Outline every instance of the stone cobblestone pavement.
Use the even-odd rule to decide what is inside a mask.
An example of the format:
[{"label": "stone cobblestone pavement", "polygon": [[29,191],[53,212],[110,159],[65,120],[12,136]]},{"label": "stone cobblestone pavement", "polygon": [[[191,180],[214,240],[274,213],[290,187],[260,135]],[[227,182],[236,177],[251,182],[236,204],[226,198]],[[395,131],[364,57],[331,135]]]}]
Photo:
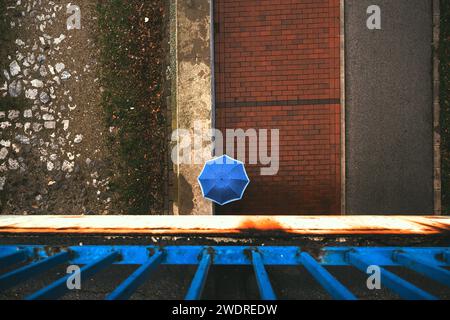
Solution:
[{"label": "stone cobblestone pavement", "polygon": [[13,43],[2,44],[4,56],[0,56],[0,99],[4,100],[0,109],[0,209],[3,214],[40,214],[49,212],[59,214],[87,214],[95,212],[101,214],[121,211],[112,204],[115,196],[109,187],[110,176],[114,174],[113,156],[106,146],[107,136],[112,130],[105,128],[102,120],[104,116],[100,103],[101,87],[98,80],[98,50],[95,43],[96,14],[95,5],[86,0],[78,2],[83,17],[81,29],[67,30],[66,19],[71,16],[67,3],[62,4],[45,0],[19,0],[9,2],[1,17],[5,20],[16,37]]}]

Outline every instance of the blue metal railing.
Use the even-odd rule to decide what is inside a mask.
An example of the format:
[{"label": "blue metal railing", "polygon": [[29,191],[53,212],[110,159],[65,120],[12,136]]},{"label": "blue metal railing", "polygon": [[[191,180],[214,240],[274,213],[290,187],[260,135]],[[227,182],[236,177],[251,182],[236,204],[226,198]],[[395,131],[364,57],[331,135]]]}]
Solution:
[{"label": "blue metal railing", "polygon": [[[0,274],[0,291],[16,286],[58,265],[64,264],[83,265],[80,270],[81,276],[88,277],[113,264],[126,265],[138,265],[137,269],[106,297],[107,300],[128,299],[152,274],[161,265],[197,265],[197,269],[185,296],[185,300],[196,300],[201,298],[211,265],[233,265],[238,266],[251,265],[254,271],[261,299],[276,300],[276,295],[265,266],[303,266],[326,292],[334,299],[353,300],[358,299],[345,285],[338,281],[326,267],[331,266],[341,266],[354,267],[365,274],[369,266],[375,265],[380,267],[382,284],[404,299],[438,299],[434,296],[385,268],[394,266],[406,268],[450,288],[450,271],[444,268],[450,267],[450,248],[346,247],[335,247],[323,248],[320,259],[316,260],[308,253],[295,246],[280,246],[276,247],[264,246],[256,247],[234,246],[166,246],[162,247],[152,246],[87,246],[53,247],[34,245],[10,245],[0,247],[0,269],[13,268],[10,272]],[[60,298],[69,290],[66,285],[69,275],[67,275],[25,298],[29,300]],[[14,268],[17,263],[26,265]]]}]

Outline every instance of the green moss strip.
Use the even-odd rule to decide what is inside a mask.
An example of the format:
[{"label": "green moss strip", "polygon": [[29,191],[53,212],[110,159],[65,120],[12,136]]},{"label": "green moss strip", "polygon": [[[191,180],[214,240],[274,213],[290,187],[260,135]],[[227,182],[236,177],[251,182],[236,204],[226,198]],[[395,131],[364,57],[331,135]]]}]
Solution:
[{"label": "green moss strip", "polygon": [[[10,61],[7,59],[8,55],[14,55],[16,50],[14,42],[17,36],[16,28],[11,28],[11,15],[18,14],[18,10],[15,14],[13,10],[7,10],[7,6],[14,6],[16,2],[12,0],[0,0],[0,85],[3,85],[4,81],[3,70],[9,70],[9,65]],[[12,109],[16,109],[23,110],[31,104],[24,98],[24,94],[22,92],[22,96],[17,98],[12,98],[8,96],[4,97],[0,97],[0,111],[6,111]]]},{"label": "green moss strip", "polygon": [[164,0],[150,1],[125,1],[114,0],[98,2],[97,9],[99,16],[99,42],[101,50],[101,81],[103,89],[102,103],[106,113],[106,125],[114,132],[110,140],[112,148],[118,152],[120,158],[119,171],[113,181],[111,187],[120,193],[125,207],[129,214],[138,214],[161,213],[164,205],[164,193],[166,158],[165,110],[162,100],[163,67],[164,53],[162,49],[164,14]]},{"label": "green moss strip", "polygon": [[442,205],[444,214],[450,214],[450,85],[450,30],[450,1],[446,0],[440,0],[441,5],[440,12],[441,17],[440,26],[440,44],[439,48],[440,64],[440,95],[441,117],[441,151],[442,161],[441,165],[442,171]]}]

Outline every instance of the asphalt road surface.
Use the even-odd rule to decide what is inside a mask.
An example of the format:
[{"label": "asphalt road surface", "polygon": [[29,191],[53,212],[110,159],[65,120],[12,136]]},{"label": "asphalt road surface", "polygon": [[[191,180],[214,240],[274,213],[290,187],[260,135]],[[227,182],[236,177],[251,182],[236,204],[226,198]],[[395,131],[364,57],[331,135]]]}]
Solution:
[{"label": "asphalt road surface", "polygon": [[[432,83],[432,1],[426,0],[346,0],[346,8],[346,112],[347,166],[347,214],[431,214],[433,210]],[[378,5],[381,9],[381,30],[370,30],[365,26],[368,15],[366,11],[369,5]]]}]

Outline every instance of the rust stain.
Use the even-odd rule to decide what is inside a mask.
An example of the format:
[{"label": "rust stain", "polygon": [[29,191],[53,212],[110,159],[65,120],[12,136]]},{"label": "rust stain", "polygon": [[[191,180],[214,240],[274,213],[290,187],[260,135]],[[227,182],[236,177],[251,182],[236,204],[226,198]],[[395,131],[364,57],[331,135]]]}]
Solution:
[{"label": "rust stain", "polygon": [[441,233],[450,233],[450,230],[449,225],[438,222],[429,223],[423,222],[414,222],[424,227],[430,228],[436,230],[436,232]]},{"label": "rust stain", "polygon": [[238,226],[238,230],[241,232],[261,231],[282,232],[288,232],[289,229],[287,229],[284,227],[278,222],[271,219],[246,219]]}]

